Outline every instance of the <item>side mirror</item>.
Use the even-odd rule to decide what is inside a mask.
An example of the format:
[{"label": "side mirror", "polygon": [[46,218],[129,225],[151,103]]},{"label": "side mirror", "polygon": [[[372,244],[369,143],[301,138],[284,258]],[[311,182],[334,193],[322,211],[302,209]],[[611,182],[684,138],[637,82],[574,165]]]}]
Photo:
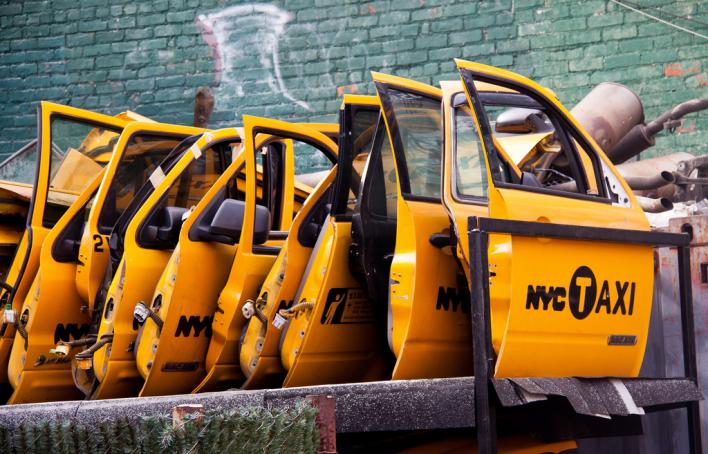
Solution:
[{"label": "side mirror", "polygon": [[166,207],[161,210],[160,217],[160,223],[158,224],[157,239],[161,241],[169,242],[174,240],[176,242],[178,239],[179,234],[183,221],[183,215],[188,211],[186,208],[178,207]]},{"label": "side mirror", "polygon": [[[208,231],[209,236],[212,241],[217,241],[226,244],[236,244],[240,239],[245,216],[246,202],[232,199],[226,199],[220,205],[209,226]],[[270,215],[269,210],[265,207],[260,205],[256,205],[255,218],[255,225],[253,243],[257,245],[265,243],[267,241],[270,230]]]},{"label": "side mirror", "polygon": [[495,132],[500,133],[525,133],[523,134],[553,131],[553,126],[547,120],[546,114],[536,109],[520,108],[510,108],[498,115],[495,122]]},{"label": "side mirror", "polygon": [[152,215],[147,225],[142,228],[139,234],[139,241],[143,247],[165,249],[173,248],[177,244],[182,224],[182,217],[189,210],[181,207],[163,207]]},{"label": "side mirror", "polygon": [[52,247],[51,253],[54,260],[61,263],[77,262],[78,260],[81,241],[84,225],[84,211],[83,209],[78,212],[58,235]]}]

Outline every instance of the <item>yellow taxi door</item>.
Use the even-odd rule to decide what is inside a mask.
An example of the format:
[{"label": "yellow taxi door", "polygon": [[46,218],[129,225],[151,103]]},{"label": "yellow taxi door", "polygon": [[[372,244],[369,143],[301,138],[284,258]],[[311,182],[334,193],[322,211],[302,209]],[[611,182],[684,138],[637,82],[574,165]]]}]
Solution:
[{"label": "yellow taxi door", "polygon": [[106,173],[89,214],[81,240],[78,265],[76,272],[76,286],[89,311],[93,311],[96,296],[100,289],[109,255],[108,239],[115,223],[138,191],[147,180],[149,176],[160,163],[184,138],[201,133],[203,129],[185,126],[156,123],[133,122],[125,128],[116,145],[114,156],[106,167]]},{"label": "yellow taxi door", "polygon": [[[270,306],[268,329],[271,333],[281,331],[276,371],[285,371],[283,386],[294,386],[382,379],[387,377],[385,362],[381,360],[384,342],[384,325],[381,318],[377,320],[373,303],[350,270],[349,258],[352,220],[368,155],[374,139],[380,106],[377,98],[368,96],[345,96],[340,112],[339,161],[329,200],[332,208],[316,215],[324,216],[317,232],[312,234],[312,249],[303,270],[287,278],[301,281],[296,291],[273,301],[288,301],[283,307]],[[244,387],[257,387],[258,363],[264,362],[263,355],[259,358],[254,353],[258,345],[252,346],[244,342],[242,349],[242,368],[250,378]],[[252,320],[247,336],[257,336],[259,324]],[[297,235],[290,235],[299,240],[304,236],[300,230]],[[277,342],[272,342],[272,348],[277,352]]]},{"label": "yellow taxi door", "polygon": [[[56,400],[73,397],[77,390],[69,373],[71,366],[71,355],[53,357],[47,353],[58,343],[72,342],[87,335],[93,310],[92,297],[87,304],[85,287],[78,284],[87,284],[97,292],[103,276],[98,271],[104,272],[108,256],[107,238],[115,222],[154,169],[183,138],[200,131],[199,129],[154,123],[133,122],[124,127],[97,187],[93,189],[91,202],[77,215],[77,219],[63,225],[64,231],[55,234],[56,248],[67,250],[56,259],[52,254],[44,255],[39,265],[43,278],[35,283],[37,287],[25,303],[33,306],[22,310],[24,321],[27,342],[15,342],[10,359],[11,376],[14,384],[13,400],[25,402],[34,401],[50,394]],[[20,381],[19,374],[29,370],[33,372]],[[81,279],[89,274],[93,273],[90,279]],[[66,273],[71,268],[74,273]],[[73,253],[76,247],[78,255]]]},{"label": "yellow taxi door", "polygon": [[[51,228],[107,163],[120,132],[130,121],[75,108],[43,101],[38,107],[38,124],[37,166],[25,231],[21,239],[7,274],[5,281],[13,291],[2,290],[0,294],[3,303],[10,305],[13,311],[19,312],[38,269],[40,252],[44,239]],[[7,364],[15,333],[14,325],[4,321],[0,341],[0,377],[7,377]]]},{"label": "yellow taxi door", "polygon": [[[298,280],[297,275],[302,273],[306,260],[306,254],[298,250],[301,239],[294,233],[301,230],[303,216],[307,218],[312,209],[312,204],[320,199],[330,184],[331,178],[327,177],[305,199],[292,222],[278,254],[272,264],[264,263],[268,260],[258,257],[258,268],[245,273],[244,262],[235,263],[228,282],[219,295],[219,308],[214,315],[213,333],[205,359],[206,375],[200,384],[194,388],[194,392],[217,391],[240,386],[247,377],[256,374],[257,358],[261,356],[274,356],[267,353],[278,346],[267,340],[275,335],[267,331],[273,330],[267,318],[273,307],[278,307],[278,302],[291,299]],[[262,320],[258,317],[245,318],[244,307],[250,304],[257,308],[260,314],[266,314]],[[254,367],[243,372],[238,360],[247,356]],[[259,297],[254,300],[245,297],[257,293]],[[270,373],[269,367],[264,367],[265,362],[259,366]],[[231,298],[241,295],[237,300]],[[284,236],[278,232],[278,236]]]},{"label": "yellow taxi door", "polygon": [[397,359],[392,375],[394,379],[428,378],[469,375],[472,371],[470,319],[464,280],[454,254],[449,247],[440,247],[438,238],[450,236],[450,222],[442,201],[442,93],[440,89],[405,79],[381,74],[373,74],[393,152],[397,179],[397,214],[395,248],[390,268],[388,304],[389,322],[388,330],[389,344]]},{"label": "yellow taxi door", "polygon": [[178,241],[181,226],[191,207],[198,203],[232,160],[232,143],[215,143],[210,146],[210,133],[204,133],[195,142],[191,139],[182,142],[177,150],[192,142],[188,148],[171,158],[165,169],[158,165],[136,198],[140,202],[139,206],[131,206],[126,211],[128,218],[118,222],[111,237],[112,261],[116,261],[109,270],[107,291],[102,294],[95,310],[96,318],[95,342],[86,350],[76,354],[73,368],[76,382],[91,398],[107,398],[134,395],[139,391],[143,380],[135,365],[134,351],[138,327],[133,318],[135,305],[140,301],[150,301],[158,281]]},{"label": "yellow taxi door", "polygon": [[[247,182],[244,153],[240,151],[237,156],[194,208],[182,228],[178,245],[163,272],[149,307],[159,319],[146,319],[140,328],[136,345],[136,361],[138,369],[146,376],[141,395],[175,394],[192,391],[205,375],[203,359],[211,339],[211,325],[220,292],[226,283],[240,240],[236,237],[209,233],[215,228],[209,223],[223,214],[222,205],[238,201],[243,205],[248,190],[256,191],[255,203],[266,208],[270,216],[269,229],[278,234],[290,226],[295,206],[294,200],[292,145],[291,141],[278,141],[262,147],[262,164],[258,167],[257,184],[252,187]],[[233,129],[214,131],[212,140],[241,140],[241,136]],[[268,246],[277,246],[279,238],[272,238],[268,240]],[[179,380],[172,379],[178,374]]]},{"label": "yellow taxi door", "polygon": [[[248,215],[244,221],[244,232],[227,283],[219,294],[218,307],[213,320],[213,333],[205,359],[207,373],[200,384],[195,388],[195,392],[224,389],[230,386],[240,386],[245,378],[240,363],[240,344],[248,321],[243,312],[243,307],[247,302],[256,300],[262,286],[272,267],[283,262],[278,259],[283,250],[259,246],[253,242],[255,204],[251,206],[247,194]],[[303,159],[305,155],[300,155],[301,150],[308,149],[312,155],[318,157],[322,168],[329,168],[337,162],[337,144],[328,137],[337,130],[336,125],[291,123],[249,116],[244,116],[244,137],[246,153],[248,188],[255,184],[250,175],[255,169],[255,155],[261,135],[271,135],[273,140],[293,140],[292,160]],[[285,233],[283,247],[287,247],[289,234]],[[295,174],[294,179],[297,188],[299,176]],[[316,188],[312,194],[319,194]]]},{"label": "yellow taxi door", "polygon": [[11,352],[8,367],[8,375],[13,392],[8,401],[9,404],[80,399],[82,394],[74,385],[70,372],[70,356],[51,358],[47,351],[59,342],[68,342],[79,338],[88,331],[91,316],[81,308],[75,286],[71,285],[75,274],[79,232],[104,173],[104,168],[75,201],[47,234],[41,250],[40,266],[19,315],[19,324]]},{"label": "yellow taxi door", "polygon": [[[649,230],[648,222],[629,189],[600,149],[551,92],[528,79],[511,72],[475,63],[457,60],[472,117],[458,122],[456,132],[462,136],[446,163],[445,201],[459,234],[461,260],[469,268],[466,216],[477,212],[472,206],[488,198],[489,216],[493,218],[559,224]],[[496,355],[496,376],[636,376],[642,363],[652,301],[653,263],[651,247],[643,246],[493,234],[490,238],[489,252],[492,341]],[[487,164],[486,172],[481,171],[481,159]]]}]

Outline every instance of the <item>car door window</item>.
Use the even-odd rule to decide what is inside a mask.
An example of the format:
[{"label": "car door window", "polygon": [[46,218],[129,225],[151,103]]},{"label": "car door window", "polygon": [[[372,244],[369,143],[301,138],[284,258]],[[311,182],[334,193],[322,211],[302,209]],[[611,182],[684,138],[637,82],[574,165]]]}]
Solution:
[{"label": "car door window", "polygon": [[370,155],[371,162],[367,168],[367,172],[373,172],[369,179],[371,187],[367,192],[369,210],[372,215],[388,219],[395,220],[397,216],[397,179],[392,148],[389,140],[384,122],[380,119],[377,127],[376,134],[373,144],[373,149]]},{"label": "car door window", "polygon": [[168,138],[163,135],[145,134],[140,133],[131,137],[116,170],[100,214],[98,222],[99,231],[105,234],[109,233],[118,219],[157,166],[181,141],[183,137]]},{"label": "car door window", "polygon": [[599,169],[599,158],[586,147],[581,147],[578,134],[567,126],[558,114],[551,107],[536,99],[532,95],[520,92],[496,92],[490,91],[478,93],[491,134],[491,140],[490,166],[495,183],[520,187],[525,189],[558,192],[586,196],[597,196],[601,195],[598,177],[601,173]]},{"label": "car door window", "polygon": [[188,209],[198,203],[219,177],[230,162],[231,154],[225,153],[223,145],[217,145],[208,149],[203,152],[204,156],[202,159],[195,159],[190,165],[170,187],[167,194],[167,206],[186,208]]},{"label": "car door window", "polygon": [[464,94],[460,93],[460,99],[461,103],[453,108],[453,154],[455,162],[455,172],[454,176],[455,186],[455,194],[459,197],[486,198],[488,186],[485,160],[476,127]]},{"label": "car door window", "polygon": [[52,226],[107,163],[110,159],[115,144],[120,134],[120,129],[113,130],[91,123],[62,116],[54,116],[51,121],[52,150],[50,168],[50,183],[48,191],[48,200],[51,204],[44,214],[43,225],[47,227]]},{"label": "car door window", "polygon": [[396,152],[402,152],[402,156],[398,156],[399,170],[402,194],[440,200],[441,180],[442,135],[441,126],[441,105],[440,100],[420,94],[388,87],[386,91],[386,98],[390,101],[395,120],[391,126],[392,140],[397,141]]},{"label": "car door window", "polygon": [[[352,106],[351,123],[350,130],[346,132],[348,136],[340,140],[340,165],[347,174],[341,177],[341,184],[347,186],[336,192],[342,194],[346,192],[347,196],[346,203],[346,210],[341,209],[337,203],[337,214],[344,210],[348,216],[354,212],[357,202],[357,197],[360,192],[364,170],[374,141],[380,109],[369,106]],[[348,139],[346,154],[342,143]]]}]

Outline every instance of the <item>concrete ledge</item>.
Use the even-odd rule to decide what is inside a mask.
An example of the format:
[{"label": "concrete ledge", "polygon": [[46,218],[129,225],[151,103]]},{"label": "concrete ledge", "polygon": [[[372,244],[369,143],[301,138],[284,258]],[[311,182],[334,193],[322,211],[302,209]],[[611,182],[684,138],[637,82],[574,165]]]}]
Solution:
[{"label": "concrete ledge", "polygon": [[[474,427],[474,377],[391,381],[264,390],[244,391],[237,390],[211,393],[92,401],[76,401],[17,405],[0,407],[0,427],[15,427],[25,422],[38,422],[54,419],[91,424],[119,418],[135,419],[146,416],[171,416],[173,407],[182,404],[202,404],[206,410],[233,409],[240,407],[262,407],[269,408],[291,406],[297,400],[310,395],[330,395],[335,398],[337,433],[346,433],[465,428]],[[694,382],[684,379],[536,378],[494,379],[494,386],[502,406],[513,407],[526,405],[555,396],[566,399],[576,414],[592,416],[625,416],[636,413],[636,407],[676,407],[690,401],[700,400],[702,396]],[[628,390],[623,396],[621,389]]]},{"label": "concrete ledge", "polygon": [[314,394],[333,395],[336,400],[337,433],[375,431],[416,430],[470,427],[474,426],[474,378],[460,378],[394,381],[249,391],[232,391],[187,395],[117,399],[97,401],[76,401],[17,405],[0,407],[0,427],[14,427],[26,422],[39,422],[51,419],[80,422],[86,424],[121,418],[136,419],[145,416],[171,416],[173,407],[182,404],[203,404],[206,410],[231,409],[246,406],[276,407],[292,405],[295,400]]}]

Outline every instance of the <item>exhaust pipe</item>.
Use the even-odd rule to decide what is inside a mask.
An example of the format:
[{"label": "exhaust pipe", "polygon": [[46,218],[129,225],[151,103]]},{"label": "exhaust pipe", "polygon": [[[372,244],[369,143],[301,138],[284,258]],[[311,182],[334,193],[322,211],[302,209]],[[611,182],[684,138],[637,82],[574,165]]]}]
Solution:
[{"label": "exhaust pipe", "polygon": [[608,156],[613,163],[618,164],[624,162],[655,144],[655,136],[663,130],[677,127],[680,123],[680,119],[689,114],[703,110],[708,109],[708,98],[702,99],[694,99],[680,104],[663,114],[648,124],[639,124],[635,126],[615,145],[609,151],[605,150]]},{"label": "exhaust pipe", "polygon": [[625,180],[632,190],[648,190],[657,189],[661,187],[675,182],[674,174],[668,171],[663,171],[653,176],[626,175],[622,175]]},{"label": "exhaust pipe", "polygon": [[638,202],[643,211],[650,213],[659,213],[667,211],[673,209],[673,204],[670,199],[664,198],[652,198],[641,196],[635,196]]},{"label": "exhaust pipe", "polygon": [[616,166],[617,169],[623,177],[636,176],[651,177],[666,171],[672,174],[678,170],[679,164],[683,161],[694,159],[695,156],[686,152],[678,152],[667,155],[624,163]]},{"label": "exhaust pipe", "polygon": [[[677,189],[675,182],[675,174],[681,162],[695,158],[692,154],[684,152],[679,152],[668,155],[662,156],[636,161],[627,162],[616,166],[618,171],[628,183],[637,195],[653,198],[665,198],[672,199]],[[674,178],[673,182],[666,181],[663,185],[656,186],[645,189],[639,189],[638,186],[651,186],[669,178]],[[672,175],[668,176],[665,172]],[[630,180],[638,180],[630,182]]]}]

